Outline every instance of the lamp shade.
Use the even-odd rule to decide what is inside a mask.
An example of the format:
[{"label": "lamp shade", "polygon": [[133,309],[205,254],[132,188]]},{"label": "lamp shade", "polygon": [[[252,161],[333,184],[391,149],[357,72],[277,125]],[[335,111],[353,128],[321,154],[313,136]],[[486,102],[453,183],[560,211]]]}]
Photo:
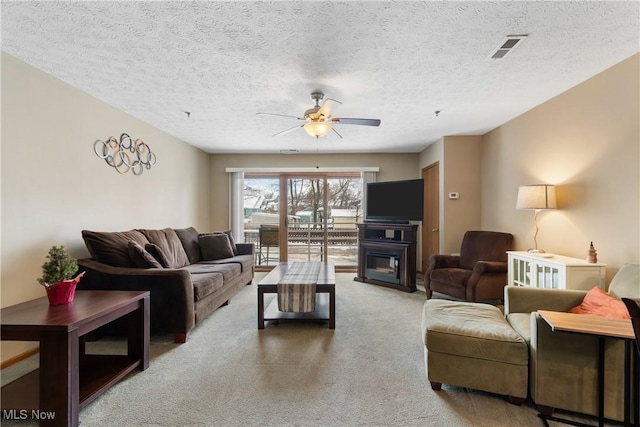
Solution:
[{"label": "lamp shade", "polygon": [[316,137],[320,137],[324,136],[331,130],[331,126],[327,123],[323,121],[310,121],[304,125],[305,131],[311,136]]},{"label": "lamp shade", "polygon": [[523,210],[532,210],[557,209],[555,185],[528,185],[526,186],[520,186],[518,192],[516,209]]}]

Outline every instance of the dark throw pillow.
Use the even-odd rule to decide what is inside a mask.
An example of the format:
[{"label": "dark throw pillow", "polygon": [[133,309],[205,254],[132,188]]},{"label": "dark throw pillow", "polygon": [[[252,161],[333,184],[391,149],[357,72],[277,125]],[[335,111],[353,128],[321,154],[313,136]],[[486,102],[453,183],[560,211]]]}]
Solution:
[{"label": "dark throw pillow", "polygon": [[233,250],[227,234],[216,234],[212,233],[210,234],[203,234],[199,235],[199,241],[202,258],[205,261],[222,259],[226,258],[230,258],[234,256]]},{"label": "dark throw pillow", "polygon": [[199,233],[195,228],[191,227],[183,229],[174,229],[177,235],[183,246],[191,264],[194,264],[201,261],[200,246],[199,248],[198,237]]},{"label": "dark throw pillow", "polygon": [[168,228],[159,230],[149,229],[140,229],[139,231],[145,235],[149,242],[154,244],[161,248],[166,258],[168,264],[164,266],[170,268],[180,268],[189,265],[190,261],[186,252],[175,230]]},{"label": "dark throw pillow", "polygon": [[228,231],[223,232],[228,236],[229,240],[234,256],[237,255],[238,255],[238,251],[235,240],[234,238],[231,230],[226,230]]},{"label": "dark throw pillow", "polygon": [[155,257],[146,250],[138,243],[134,241],[128,241],[128,249],[129,257],[137,267],[142,268],[163,268],[163,266],[157,261]]},{"label": "dark throw pillow", "polygon": [[147,243],[145,246],[146,251],[152,255],[164,268],[171,268],[170,259],[161,247],[155,244],[151,243]]},{"label": "dark throw pillow", "polygon": [[147,238],[141,233],[135,230],[120,232],[99,232],[87,230],[82,230],[82,237],[92,258],[97,261],[106,264],[117,267],[134,267],[136,266],[130,258],[128,248],[128,242],[132,240],[142,245],[148,243]]}]

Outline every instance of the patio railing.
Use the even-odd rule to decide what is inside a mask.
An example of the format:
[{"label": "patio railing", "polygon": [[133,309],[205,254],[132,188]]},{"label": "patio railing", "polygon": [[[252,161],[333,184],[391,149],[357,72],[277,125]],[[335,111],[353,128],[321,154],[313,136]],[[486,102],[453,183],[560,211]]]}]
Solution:
[{"label": "patio railing", "polygon": [[[323,250],[325,230],[321,227],[322,223],[294,223],[287,226],[287,243],[290,255],[306,255],[306,260],[319,257],[321,261],[325,258]],[[273,236],[279,236],[279,225],[271,224],[252,229],[245,227],[245,242],[251,242],[256,244],[257,260],[258,264],[264,264],[270,260],[274,260],[273,256],[279,254],[279,247],[278,238]],[[341,260],[349,264],[355,263],[357,255],[357,228],[330,228],[326,230],[327,242],[328,261],[332,261],[332,248],[342,247],[347,251],[341,254]],[[268,260],[265,254],[268,246],[269,252]]]}]

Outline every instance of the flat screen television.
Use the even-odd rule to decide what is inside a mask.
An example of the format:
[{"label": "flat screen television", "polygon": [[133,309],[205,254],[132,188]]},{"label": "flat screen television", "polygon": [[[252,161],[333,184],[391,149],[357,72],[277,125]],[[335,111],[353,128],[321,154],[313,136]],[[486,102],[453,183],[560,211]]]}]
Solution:
[{"label": "flat screen television", "polygon": [[423,218],[423,202],[424,198],[423,187],[423,179],[367,183],[366,208],[366,221],[374,221],[405,222],[412,220],[421,221]]}]

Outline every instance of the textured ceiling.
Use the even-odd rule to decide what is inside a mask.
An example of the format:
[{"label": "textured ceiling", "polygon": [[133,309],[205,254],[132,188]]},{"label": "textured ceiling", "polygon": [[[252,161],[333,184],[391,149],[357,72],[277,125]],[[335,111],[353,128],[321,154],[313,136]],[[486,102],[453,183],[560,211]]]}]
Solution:
[{"label": "textured ceiling", "polygon": [[[395,1],[361,2],[154,2],[2,2],[2,50],[207,152],[277,152],[281,150],[316,151],[316,142],[301,129],[276,138],[271,135],[298,124],[294,118],[256,116],[256,111],[300,116],[314,104],[309,95],[315,88],[342,102],[331,111],[335,117],[381,118],[381,127],[339,125],[342,141],[332,133],[318,141],[320,152],[418,152],[445,135],[483,134],[639,51],[640,2],[399,2]],[[501,61],[488,58],[507,35],[528,34],[528,38]]]}]

